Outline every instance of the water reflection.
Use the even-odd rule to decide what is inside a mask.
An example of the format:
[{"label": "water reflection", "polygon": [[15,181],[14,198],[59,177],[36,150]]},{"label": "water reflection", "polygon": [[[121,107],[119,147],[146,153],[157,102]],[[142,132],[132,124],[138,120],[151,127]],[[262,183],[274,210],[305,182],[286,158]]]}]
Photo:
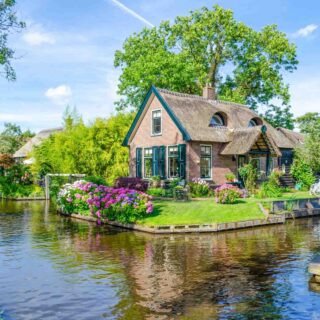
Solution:
[{"label": "water reflection", "polygon": [[4,310],[5,317],[16,319],[204,319],[320,319],[319,294],[309,290],[307,265],[319,252],[319,219],[301,219],[283,225],[216,234],[156,236],[106,227],[97,227],[89,223],[58,216],[51,210],[45,214],[45,202],[31,203],[1,203],[0,208],[0,308]]}]

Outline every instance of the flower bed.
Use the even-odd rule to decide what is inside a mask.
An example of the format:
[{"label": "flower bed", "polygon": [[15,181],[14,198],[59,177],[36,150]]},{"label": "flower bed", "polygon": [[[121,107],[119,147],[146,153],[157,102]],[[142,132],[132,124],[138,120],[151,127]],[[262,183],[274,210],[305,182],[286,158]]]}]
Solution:
[{"label": "flower bed", "polygon": [[83,215],[93,215],[104,220],[117,221],[125,223],[130,222],[134,222],[138,219],[143,218],[144,216],[153,212],[153,205],[151,201],[151,197],[144,193],[133,189],[123,188],[114,188],[96,184],[81,180],[71,184],[66,184],[59,192],[57,201],[59,207],[62,212],[67,214],[76,213]]},{"label": "flower bed", "polygon": [[233,204],[237,202],[239,198],[244,198],[247,196],[245,190],[242,190],[237,187],[230,184],[224,184],[219,187],[215,189],[215,195],[216,201],[217,203],[226,204]]}]

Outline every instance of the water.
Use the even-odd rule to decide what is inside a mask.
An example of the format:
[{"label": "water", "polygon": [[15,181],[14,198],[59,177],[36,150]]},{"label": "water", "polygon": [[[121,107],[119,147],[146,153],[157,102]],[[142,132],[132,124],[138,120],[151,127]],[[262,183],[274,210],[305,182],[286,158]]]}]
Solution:
[{"label": "water", "polygon": [[320,224],[318,219],[301,219],[282,225],[215,234],[173,235],[157,236],[107,227],[97,227],[92,224],[59,216],[43,202],[15,203],[3,202],[0,206],[0,319],[69,319],[271,319],[320,319],[320,294],[309,290],[307,266],[309,262],[318,257],[320,250]]}]

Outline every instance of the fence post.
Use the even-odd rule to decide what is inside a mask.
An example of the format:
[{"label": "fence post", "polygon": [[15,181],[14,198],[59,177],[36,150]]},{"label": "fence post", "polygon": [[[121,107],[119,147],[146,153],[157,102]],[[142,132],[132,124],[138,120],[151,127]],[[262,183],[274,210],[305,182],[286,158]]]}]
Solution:
[{"label": "fence post", "polygon": [[49,200],[50,199],[49,186],[49,175],[46,175],[45,178],[45,196],[46,200]]}]

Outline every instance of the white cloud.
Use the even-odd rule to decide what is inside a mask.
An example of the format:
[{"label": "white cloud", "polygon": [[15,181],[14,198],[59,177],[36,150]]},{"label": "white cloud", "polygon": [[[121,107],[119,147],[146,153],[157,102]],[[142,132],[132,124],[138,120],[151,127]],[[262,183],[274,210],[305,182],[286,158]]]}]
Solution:
[{"label": "white cloud", "polygon": [[28,44],[32,46],[38,46],[44,44],[55,44],[56,40],[54,36],[51,34],[39,31],[29,31],[22,36],[22,39]]},{"label": "white cloud", "polygon": [[45,96],[52,101],[57,104],[64,104],[68,103],[69,99],[72,95],[72,91],[70,87],[66,85],[59,85],[59,86],[51,88],[50,88],[45,92]]},{"label": "white cloud", "polygon": [[150,22],[137,13],[120,2],[121,1],[115,0],[111,0],[111,2],[112,2],[122,10],[147,25],[151,27],[154,27],[154,25]]},{"label": "white cloud", "polygon": [[318,25],[314,24],[310,24],[300,29],[292,35],[295,37],[299,37],[304,38],[309,36],[313,33],[318,29]]}]

